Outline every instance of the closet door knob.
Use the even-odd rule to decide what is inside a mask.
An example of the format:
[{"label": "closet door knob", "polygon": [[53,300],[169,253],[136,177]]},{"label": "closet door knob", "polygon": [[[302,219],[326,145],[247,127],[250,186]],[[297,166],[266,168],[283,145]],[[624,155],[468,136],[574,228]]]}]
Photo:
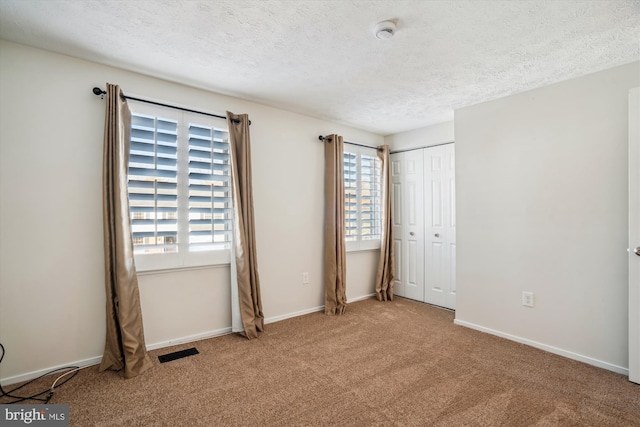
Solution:
[{"label": "closet door knob", "polygon": [[410,232],[409,234],[410,236],[414,236],[416,234],[414,232]]},{"label": "closet door knob", "polygon": [[634,250],[634,253],[638,256],[640,256],[640,245],[638,248],[637,246]]},{"label": "closet door knob", "polygon": [[435,233],[434,235],[437,239],[438,237],[439,239],[440,235],[439,233]]}]

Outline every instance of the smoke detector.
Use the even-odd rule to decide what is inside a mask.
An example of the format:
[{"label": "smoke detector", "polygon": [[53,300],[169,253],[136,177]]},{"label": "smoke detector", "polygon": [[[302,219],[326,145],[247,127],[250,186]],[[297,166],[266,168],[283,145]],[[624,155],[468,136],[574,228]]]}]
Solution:
[{"label": "smoke detector", "polygon": [[383,40],[392,38],[395,33],[396,29],[396,23],[391,20],[388,20],[377,23],[374,29],[374,33],[377,38]]}]

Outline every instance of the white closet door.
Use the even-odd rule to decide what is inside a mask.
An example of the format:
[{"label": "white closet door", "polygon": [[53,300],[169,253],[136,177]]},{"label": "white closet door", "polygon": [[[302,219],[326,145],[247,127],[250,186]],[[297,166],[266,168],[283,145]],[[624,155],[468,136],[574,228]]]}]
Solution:
[{"label": "white closet door", "polygon": [[402,194],[403,226],[403,265],[404,296],[415,300],[424,301],[424,199],[423,156],[422,150],[415,150],[403,152]]},{"label": "white closet door", "polygon": [[453,144],[449,144],[430,148],[424,149],[425,229],[425,302],[449,308],[455,309],[455,257],[456,249],[455,226],[455,161]]},{"label": "white closet door", "polygon": [[398,153],[390,156],[391,164],[391,173],[392,215],[394,242],[394,246],[395,264],[396,268],[394,282],[394,295],[405,297],[405,285],[404,281],[405,273],[403,266],[404,265],[403,246],[403,237],[404,233],[403,226],[404,221],[403,217],[404,211],[402,208],[402,191],[403,153]]},{"label": "white closet door", "polygon": [[455,281],[456,256],[455,207],[455,160],[453,143],[441,146],[396,153],[391,156],[393,226],[396,263],[396,277],[394,283],[394,291],[396,295],[445,307],[455,309],[456,292]]}]

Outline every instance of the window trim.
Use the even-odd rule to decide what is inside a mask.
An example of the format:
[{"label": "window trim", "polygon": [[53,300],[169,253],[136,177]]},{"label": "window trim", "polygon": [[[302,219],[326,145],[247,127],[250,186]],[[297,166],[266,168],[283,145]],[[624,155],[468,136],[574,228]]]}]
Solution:
[{"label": "window trim", "polygon": [[[377,158],[377,148],[371,148],[345,144],[344,149],[344,153],[351,153],[356,155],[357,161],[356,171],[357,181],[356,191],[357,197],[356,196],[358,210],[357,219],[357,226],[358,232],[356,240],[347,241],[345,236],[345,244],[346,252],[353,252],[379,250],[381,245],[381,233],[379,239],[363,240],[360,233],[361,223],[360,209],[361,205],[361,186],[362,182],[361,175],[361,156],[365,155]],[[380,211],[382,216],[381,203],[382,205],[382,186],[380,182]],[[383,218],[381,218],[381,228],[383,223]],[[346,226],[346,213],[345,215],[345,228]],[[381,175],[378,179],[382,180]],[[379,173],[382,173],[381,168]]]},{"label": "window trim", "polygon": [[[168,253],[134,254],[136,270],[142,273],[149,273],[184,269],[203,268],[220,265],[229,265],[231,260],[231,241],[228,248],[197,251],[189,251],[189,237],[188,220],[183,219],[189,217],[188,194],[189,180],[178,179],[178,198],[177,211],[178,223],[177,234],[178,238],[186,236],[186,241],[178,243],[178,252]],[[226,123],[219,127],[218,123],[224,123],[222,119],[145,103],[131,100],[128,103],[132,114],[148,115],[176,121],[178,134],[177,152],[178,176],[184,176],[185,170],[187,175],[189,166],[188,128],[190,122],[227,131]],[[233,211],[230,218],[233,225]]]}]

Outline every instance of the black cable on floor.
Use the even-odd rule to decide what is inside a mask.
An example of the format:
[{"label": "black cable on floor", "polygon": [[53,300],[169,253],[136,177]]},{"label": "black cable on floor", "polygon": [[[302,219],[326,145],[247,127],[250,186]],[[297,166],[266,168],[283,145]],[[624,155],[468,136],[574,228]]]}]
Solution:
[{"label": "black cable on floor", "polygon": [[[67,382],[77,375],[78,371],[81,367],[73,366],[63,367],[50,371],[6,392],[0,383],[0,397],[6,397],[14,399],[16,400],[2,403],[12,404],[31,400],[41,402],[45,404],[49,403],[54,394],[54,390]],[[29,396],[24,396],[14,395],[13,393],[22,388],[46,376],[66,370],[68,372],[58,377],[53,383],[51,387],[39,393]],[[0,364],[5,356],[5,349],[1,342],[0,347],[2,351],[0,358]],[[68,378],[58,384],[56,384],[59,379],[67,375],[67,374],[71,375]],[[45,397],[39,397],[46,394],[48,395]]]}]

